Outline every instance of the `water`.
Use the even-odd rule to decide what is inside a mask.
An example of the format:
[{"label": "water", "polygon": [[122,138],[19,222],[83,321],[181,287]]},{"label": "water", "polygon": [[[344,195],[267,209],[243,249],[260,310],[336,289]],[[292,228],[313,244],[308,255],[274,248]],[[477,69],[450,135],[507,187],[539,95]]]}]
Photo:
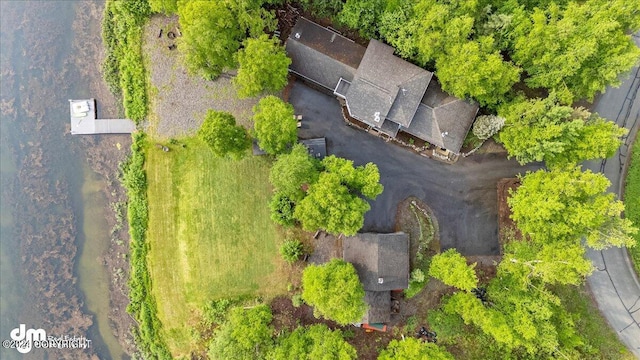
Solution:
[{"label": "water", "polygon": [[[8,339],[10,330],[25,322],[27,326],[69,329],[86,328],[87,318],[94,321],[85,333],[55,334],[60,335],[82,335],[93,340],[94,352],[102,359],[118,359],[123,357],[123,350],[109,328],[109,278],[105,268],[98,260],[109,246],[110,234],[105,218],[108,204],[100,190],[105,186],[104,181],[88,167],[82,143],[79,139],[68,135],[68,99],[89,97],[87,80],[78,76],[73,64],[73,24],[77,3],[68,1],[52,2],[1,2],[0,7],[0,169],[0,247],[0,340]],[[23,357],[14,350],[0,349],[0,359],[19,359]],[[46,358],[46,354],[35,351],[28,355],[34,358]],[[70,280],[73,275],[78,277],[77,283]]]}]

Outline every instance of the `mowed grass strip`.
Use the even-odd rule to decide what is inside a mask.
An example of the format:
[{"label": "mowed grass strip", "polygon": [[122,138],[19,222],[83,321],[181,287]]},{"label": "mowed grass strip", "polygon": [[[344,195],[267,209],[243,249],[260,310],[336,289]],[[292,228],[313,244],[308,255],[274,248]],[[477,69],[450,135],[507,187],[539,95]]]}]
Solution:
[{"label": "mowed grass strip", "polygon": [[[640,228],[640,143],[637,137],[632,147],[632,153],[630,159],[630,163],[626,179],[625,192],[624,196],[625,204],[625,216],[633,222],[635,226]],[[629,249],[637,274],[640,274],[640,230],[635,234],[636,246]]]},{"label": "mowed grass strip", "polygon": [[200,312],[204,305],[214,299],[244,296],[263,296],[267,298],[286,292],[287,280],[286,271],[278,253],[278,230],[269,218],[268,201],[272,192],[268,181],[269,165],[268,158],[252,156],[240,161],[214,158],[209,148],[197,139],[182,140],[186,147],[172,146],[172,151],[164,152],[153,145],[149,147],[146,167],[149,186],[149,264],[153,285],[153,291],[158,304],[158,315],[163,324],[166,340],[174,356],[186,355],[194,346],[191,330],[198,321]]}]

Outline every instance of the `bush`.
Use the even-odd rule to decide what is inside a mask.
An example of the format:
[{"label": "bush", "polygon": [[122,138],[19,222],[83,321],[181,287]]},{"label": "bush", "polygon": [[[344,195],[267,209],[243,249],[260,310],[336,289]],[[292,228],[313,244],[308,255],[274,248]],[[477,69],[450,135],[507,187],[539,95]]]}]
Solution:
[{"label": "bush", "polygon": [[142,52],[142,32],[143,26],[151,11],[147,0],[136,0],[120,1],[108,0],[105,7],[102,25],[102,35],[106,50],[105,60],[102,66],[103,76],[112,93],[123,96],[123,104],[126,116],[138,124],[147,116],[147,97],[146,74],[143,63]]},{"label": "bush", "polygon": [[286,240],[280,248],[280,253],[285,261],[292,264],[298,260],[303,253],[303,244],[298,240]]},{"label": "bush", "polygon": [[271,212],[271,219],[275,222],[285,227],[290,227],[294,226],[296,221],[294,217],[294,211],[296,206],[295,202],[286,195],[280,192],[276,192],[273,197],[269,205]]}]

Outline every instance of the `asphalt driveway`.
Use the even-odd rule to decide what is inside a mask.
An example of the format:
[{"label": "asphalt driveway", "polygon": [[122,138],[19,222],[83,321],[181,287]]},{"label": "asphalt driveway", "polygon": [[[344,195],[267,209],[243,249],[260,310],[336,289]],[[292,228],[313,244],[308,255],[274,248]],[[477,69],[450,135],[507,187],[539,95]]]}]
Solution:
[{"label": "asphalt driveway", "polygon": [[337,100],[297,82],[294,86],[289,99],[298,114],[303,114],[303,125],[299,132],[300,138],[326,137],[328,153],[353,160],[357,166],[373,161],[379,168],[384,191],[376,200],[371,202],[371,209],[365,216],[364,232],[393,232],[396,212],[398,203],[412,195],[422,199],[434,212],[440,227],[440,237],[443,250],[454,247],[464,255],[495,255],[499,253],[497,214],[497,183],[499,179],[539,168],[539,164],[521,166],[514,160],[507,160],[505,154],[474,155],[468,158],[462,158],[452,166],[413,153],[401,147],[348,125],[343,120],[340,106]]}]

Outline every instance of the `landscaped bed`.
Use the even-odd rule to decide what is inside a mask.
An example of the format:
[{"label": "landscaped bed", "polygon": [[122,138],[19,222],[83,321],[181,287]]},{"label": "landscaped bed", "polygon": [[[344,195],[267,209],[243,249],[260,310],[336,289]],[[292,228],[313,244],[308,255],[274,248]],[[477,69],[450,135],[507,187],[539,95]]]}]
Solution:
[{"label": "landscaped bed", "polygon": [[187,355],[198,346],[198,339],[193,337],[191,329],[199,322],[202,308],[213,299],[243,297],[271,297],[285,293],[288,281],[287,267],[282,261],[278,252],[278,231],[270,218],[267,203],[272,191],[268,179],[269,163],[266,158],[252,157],[239,161],[214,158],[209,148],[198,140],[189,138],[174,144],[168,144],[170,151],[166,152],[152,143],[147,150],[146,172],[148,177],[149,219],[148,239],[150,246],[148,260],[159,317],[163,325],[164,338],[174,356]]}]

